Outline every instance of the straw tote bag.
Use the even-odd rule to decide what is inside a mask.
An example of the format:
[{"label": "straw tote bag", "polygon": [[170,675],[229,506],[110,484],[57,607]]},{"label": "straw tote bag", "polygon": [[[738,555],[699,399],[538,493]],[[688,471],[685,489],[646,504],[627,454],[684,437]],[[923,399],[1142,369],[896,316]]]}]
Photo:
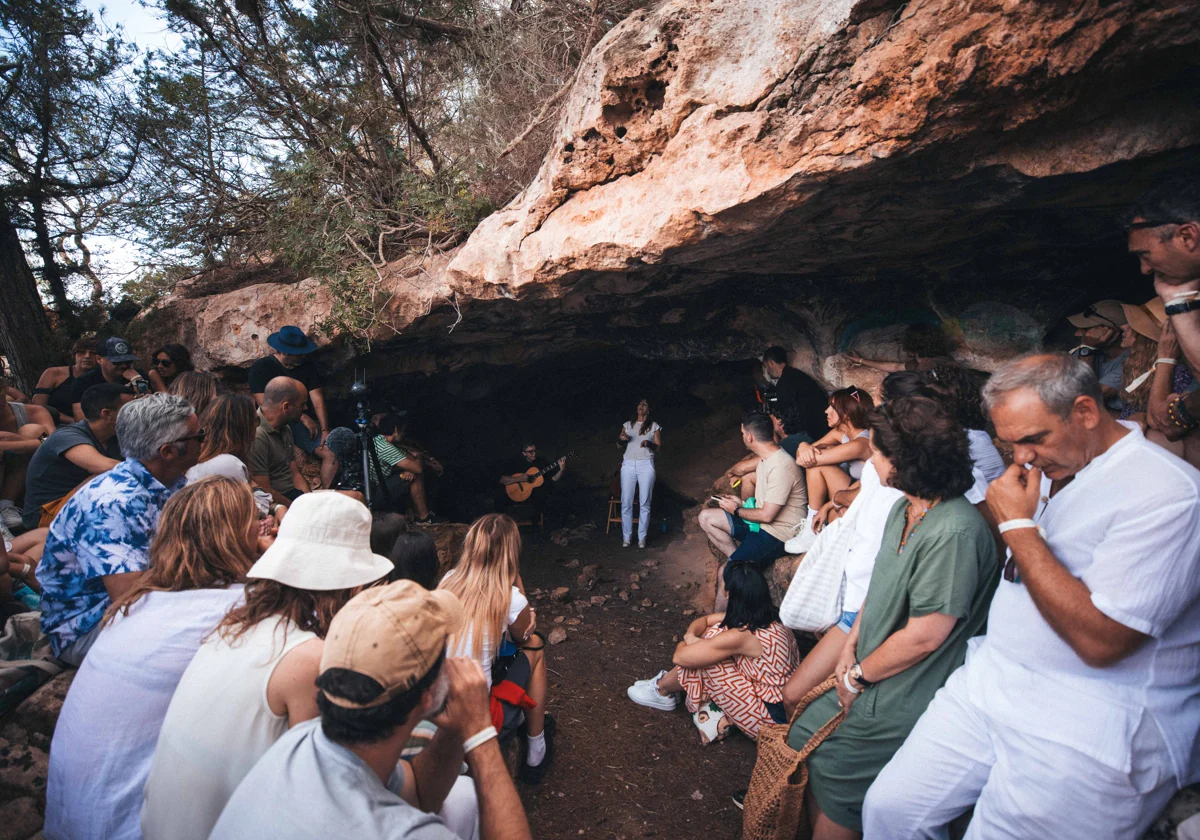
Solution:
[{"label": "straw tote bag", "polygon": [[809,840],[811,833],[807,817],[804,813],[804,797],[808,782],[807,757],[845,720],[846,710],[842,710],[816,732],[800,751],[793,750],[786,741],[790,727],[809,704],[836,685],[836,675],[831,676],[801,699],[788,724],[764,724],[759,731],[757,760],[745,799],[743,821],[743,840]]}]

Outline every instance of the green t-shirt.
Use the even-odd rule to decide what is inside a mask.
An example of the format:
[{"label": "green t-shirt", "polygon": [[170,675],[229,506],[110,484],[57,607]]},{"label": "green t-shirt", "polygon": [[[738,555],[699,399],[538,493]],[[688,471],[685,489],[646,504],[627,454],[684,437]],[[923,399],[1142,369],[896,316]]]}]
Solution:
[{"label": "green t-shirt", "polygon": [[[395,464],[408,457],[407,451],[391,443],[381,435],[376,434],[373,439],[375,451],[381,468],[386,475],[391,475],[395,468]],[[373,463],[370,468],[374,471]]]}]

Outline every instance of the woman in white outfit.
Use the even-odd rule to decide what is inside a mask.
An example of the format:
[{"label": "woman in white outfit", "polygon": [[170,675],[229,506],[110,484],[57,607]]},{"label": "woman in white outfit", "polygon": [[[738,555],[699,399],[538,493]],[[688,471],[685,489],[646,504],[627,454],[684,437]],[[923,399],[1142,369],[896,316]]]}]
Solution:
[{"label": "woman in white outfit", "polygon": [[649,402],[643,398],[637,405],[635,419],[623,424],[617,444],[625,449],[621,469],[621,502],[623,547],[629,547],[632,535],[633,498],[636,487],[640,500],[638,539],[639,548],[644,548],[650,521],[651,500],[655,479],[655,454],[661,443],[661,427],[651,419]]}]

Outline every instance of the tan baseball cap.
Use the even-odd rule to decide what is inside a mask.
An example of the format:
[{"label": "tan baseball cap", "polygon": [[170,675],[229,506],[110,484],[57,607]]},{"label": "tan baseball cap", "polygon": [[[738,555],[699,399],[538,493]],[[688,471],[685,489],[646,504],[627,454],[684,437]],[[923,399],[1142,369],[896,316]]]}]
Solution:
[{"label": "tan baseball cap", "polygon": [[1124,310],[1120,301],[1109,299],[1097,302],[1088,307],[1082,312],[1075,315],[1068,316],[1067,320],[1076,328],[1085,329],[1101,326],[1110,327],[1119,327],[1127,322]]},{"label": "tan baseball cap", "polygon": [[458,631],[463,623],[463,612],[457,597],[447,590],[428,591],[413,581],[404,580],[366,590],[349,601],[334,617],[325,640],[320,665],[320,673],[332,668],[347,669],[371,678],[383,686],[384,692],[370,702],[360,703],[324,693],[329,702],[345,708],[371,708],[381,705],[415,685],[433,666],[445,649],[448,636]]}]

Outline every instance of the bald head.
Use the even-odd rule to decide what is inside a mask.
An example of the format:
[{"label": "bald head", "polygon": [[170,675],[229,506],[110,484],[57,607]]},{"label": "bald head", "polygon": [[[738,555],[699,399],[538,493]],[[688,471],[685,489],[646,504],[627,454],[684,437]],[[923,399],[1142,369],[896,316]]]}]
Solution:
[{"label": "bald head", "polygon": [[299,404],[307,400],[307,388],[298,380],[284,376],[278,376],[269,381],[264,391],[264,398],[263,403],[264,407],[281,407],[285,402]]}]

